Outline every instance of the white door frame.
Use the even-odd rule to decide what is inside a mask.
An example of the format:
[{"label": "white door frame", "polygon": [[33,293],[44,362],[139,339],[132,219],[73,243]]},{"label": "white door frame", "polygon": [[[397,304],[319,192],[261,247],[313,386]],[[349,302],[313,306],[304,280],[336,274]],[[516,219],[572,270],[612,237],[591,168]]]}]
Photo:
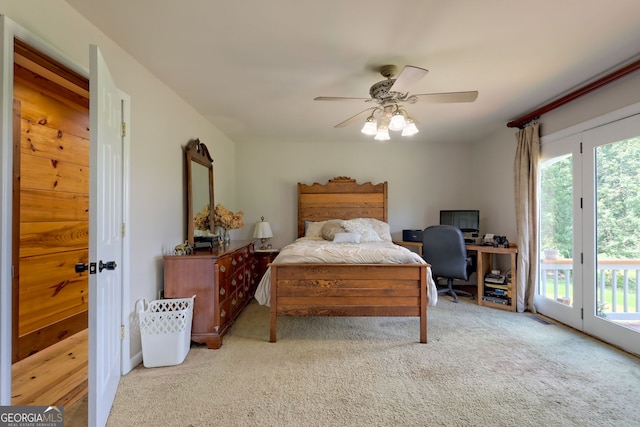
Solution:
[{"label": "white door frame", "polygon": [[[6,406],[11,405],[12,327],[12,222],[13,202],[12,198],[13,148],[12,144],[13,132],[13,122],[12,118],[14,46],[14,38],[18,37],[26,43],[83,76],[89,78],[89,71],[71,60],[61,52],[26,29],[3,15],[0,15],[0,71],[2,75],[0,87],[0,180],[0,362],[0,405]],[[126,373],[131,369],[129,357],[130,349],[130,340],[128,315],[130,311],[129,294],[130,265],[129,260],[130,237],[127,231],[123,238],[123,264],[120,272],[122,276],[122,317],[121,322],[125,330],[125,339],[121,341],[121,373]],[[130,149],[130,133],[124,138],[123,163],[123,219],[127,225],[129,219]],[[124,103],[123,112],[129,126],[130,100],[126,94],[120,93]]]}]

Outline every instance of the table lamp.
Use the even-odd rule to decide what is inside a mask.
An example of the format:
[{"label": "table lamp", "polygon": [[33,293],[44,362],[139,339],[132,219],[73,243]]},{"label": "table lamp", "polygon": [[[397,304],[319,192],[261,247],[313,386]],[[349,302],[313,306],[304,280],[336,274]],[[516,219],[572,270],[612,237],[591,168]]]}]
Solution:
[{"label": "table lamp", "polygon": [[254,231],[253,237],[261,239],[261,245],[260,250],[264,250],[267,249],[265,243],[267,239],[273,237],[272,231],[269,222],[264,221],[264,217],[261,217],[261,221],[256,223]]}]

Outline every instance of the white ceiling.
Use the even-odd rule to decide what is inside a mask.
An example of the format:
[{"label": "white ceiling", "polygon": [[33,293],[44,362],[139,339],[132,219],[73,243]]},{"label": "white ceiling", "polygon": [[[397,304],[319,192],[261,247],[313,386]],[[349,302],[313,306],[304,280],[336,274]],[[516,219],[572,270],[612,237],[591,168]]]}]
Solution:
[{"label": "white ceiling", "polygon": [[156,0],[65,0],[182,97],[235,142],[349,142],[366,140],[359,122],[338,130],[332,127],[371,105],[357,102],[314,102],[316,96],[368,97],[369,86],[383,79],[375,68],[383,64],[416,65],[430,71],[410,92],[421,93],[479,90],[475,103],[410,105],[407,109],[419,122],[420,133],[411,138],[432,143],[470,142],[491,134],[506,123],[589,81],[629,62],[640,52],[640,7],[637,0],[426,0],[365,1],[359,0],[225,0],[160,1]]}]

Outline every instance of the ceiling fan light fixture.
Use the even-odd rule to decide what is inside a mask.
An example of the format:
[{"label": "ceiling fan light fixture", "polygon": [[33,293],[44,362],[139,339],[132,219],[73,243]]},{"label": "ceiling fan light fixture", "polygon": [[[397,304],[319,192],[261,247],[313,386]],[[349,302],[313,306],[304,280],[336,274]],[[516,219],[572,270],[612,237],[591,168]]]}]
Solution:
[{"label": "ceiling fan light fixture", "polygon": [[406,125],[402,130],[401,136],[411,136],[419,132],[419,131],[414,122],[411,118],[407,118],[406,123]]},{"label": "ceiling fan light fixture", "polygon": [[390,136],[387,128],[382,126],[381,125],[378,129],[376,134],[374,138],[376,140],[383,141],[390,140]]},{"label": "ceiling fan light fixture", "polygon": [[405,117],[403,111],[397,108],[396,108],[390,120],[389,126],[389,130],[396,131],[398,131],[403,130],[406,125],[406,122]]},{"label": "ceiling fan light fixture", "polygon": [[377,126],[377,119],[372,115],[367,118],[367,119],[361,131],[363,134],[371,136],[376,135],[378,131]]}]

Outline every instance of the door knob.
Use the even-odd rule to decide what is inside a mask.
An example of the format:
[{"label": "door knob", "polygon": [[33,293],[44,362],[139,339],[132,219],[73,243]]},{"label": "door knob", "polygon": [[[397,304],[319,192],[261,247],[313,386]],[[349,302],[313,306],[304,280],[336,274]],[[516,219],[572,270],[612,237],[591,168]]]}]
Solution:
[{"label": "door knob", "polygon": [[77,273],[81,273],[86,271],[89,270],[89,274],[95,274],[96,272],[96,264],[94,263],[87,264],[83,263],[76,263],[75,266],[75,272]]},{"label": "door knob", "polygon": [[115,270],[117,266],[117,265],[115,261],[109,261],[105,263],[104,264],[102,260],[100,261],[99,262],[99,272],[101,272],[105,269],[110,270]]}]

